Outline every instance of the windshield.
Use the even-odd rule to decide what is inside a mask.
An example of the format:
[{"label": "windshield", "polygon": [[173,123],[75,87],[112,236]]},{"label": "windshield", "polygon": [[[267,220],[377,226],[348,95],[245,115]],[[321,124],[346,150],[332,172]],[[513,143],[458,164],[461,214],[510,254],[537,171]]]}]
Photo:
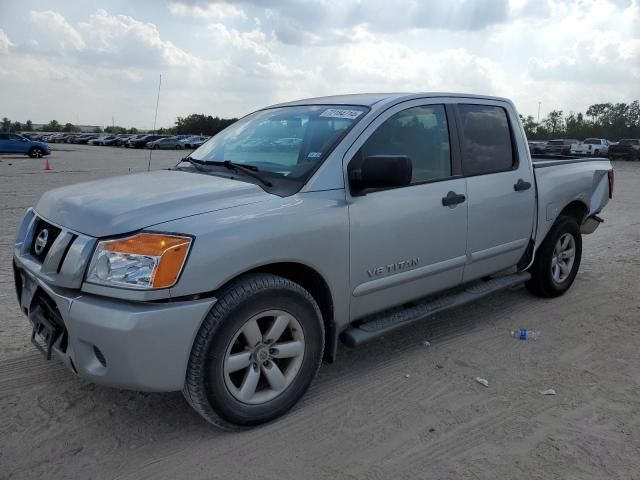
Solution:
[{"label": "windshield", "polygon": [[552,140],[547,143],[550,145],[564,145],[565,142],[562,140]]},{"label": "windshield", "polygon": [[587,144],[596,145],[601,143],[602,142],[598,139],[587,139],[582,143]]},{"label": "windshield", "polygon": [[282,107],[258,111],[241,119],[213,137],[192,153],[190,157],[196,160],[217,162],[228,161],[243,165],[255,166],[262,172],[287,179],[301,179],[314,170],[330,151],[336,143],[367,111],[366,107],[349,106],[311,105],[306,106]]},{"label": "windshield", "polygon": [[640,143],[640,141],[639,140],[629,139],[622,139],[624,140],[620,140],[619,144],[622,145],[636,145]]}]

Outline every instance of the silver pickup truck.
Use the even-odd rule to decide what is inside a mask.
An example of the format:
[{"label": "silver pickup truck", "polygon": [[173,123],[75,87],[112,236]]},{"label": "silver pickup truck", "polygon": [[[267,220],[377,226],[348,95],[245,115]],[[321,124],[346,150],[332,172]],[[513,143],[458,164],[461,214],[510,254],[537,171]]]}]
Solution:
[{"label": "silver pickup truck", "polygon": [[146,391],[183,391],[188,401],[207,421],[226,428],[259,424],[283,414],[298,401],[312,381],[323,359],[334,360],[339,341],[354,347],[407,324],[522,283],[542,298],[561,295],[570,287],[578,271],[582,252],[581,234],[591,234],[602,221],[598,215],[612,196],[614,176],[609,160],[531,157],[515,107],[506,99],[466,95],[423,93],[419,94],[362,94],[309,99],[269,107],[248,115],[209,140],[173,168],[73,185],[47,192],[25,216],[18,230],[13,259],[18,300],[33,326],[32,341],[48,360],[55,353],[80,377],[99,384]]}]

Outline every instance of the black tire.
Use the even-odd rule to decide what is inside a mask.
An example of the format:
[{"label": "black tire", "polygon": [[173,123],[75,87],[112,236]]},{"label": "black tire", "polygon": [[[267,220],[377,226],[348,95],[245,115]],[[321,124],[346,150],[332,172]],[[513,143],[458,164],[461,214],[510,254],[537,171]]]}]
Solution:
[{"label": "black tire", "polygon": [[179,144],[178,143],[175,147],[176,150],[180,150],[184,148],[184,147]]},{"label": "black tire", "polygon": [[160,146],[156,144],[156,145],[153,146],[154,151],[155,150],[157,150],[161,147]]},{"label": "black tire", "polygon": [[[206,317],[194,341],[188,365],[183,393],[190,405],[207,421],[226,430],[235,430],[268,422],[284,414],[298,402],[316,376],[322,360],[324,347],[324,327],[319,307],[311,295],[299,285],[285,278],[268,274],[249,274],[234,281],[221,291],[218,300]],[[250,317],[272,309],[284,309],[296,318],[303,330],[305,343],[304,355],[298,371],[289,385],[275,398],[260,404],[244,403],[234,397],[226,386],[223,372],[225,355],[233,338]]]},{"label": "black tire", "polygon": [[44,155],[44,151],[39,147],[34,147],[29,151],[28,155],[32,158],[40,158]]},{"label": "black tire", "polygon": [[[526,284],[527,288],[536,295],[543,297],[556,297],[564,294],[571,286],[577,274],[581,260],[582,246],[582,242],[580,229],[575,219],[567,216],[561,216],[556,221],[538,250],[533,264],[529,270],[532,277]],[[569,274],[563,281],[559,282],[553,279],[552,268],[552,262],[554,253],[554,249],[560,237],[567,233],[571,235],[575,243],[575,257]]]}]

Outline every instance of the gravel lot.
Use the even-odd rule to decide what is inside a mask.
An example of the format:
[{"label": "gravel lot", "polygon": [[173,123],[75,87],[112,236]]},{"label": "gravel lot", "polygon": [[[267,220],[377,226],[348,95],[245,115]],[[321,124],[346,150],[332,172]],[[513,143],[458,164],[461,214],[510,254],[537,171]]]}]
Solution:
[{"label": "gravel lot", "polygon": [[[0,478],[150,478],[371,479],[429,478],[640,479],[640,163],[616,163],[616,195],[603,214],[606,224],[584,240],[583,261],[574,287],[562,298],[541,301],[523,289],[513,290],[410,327],[356,351],[343,347],[335,364],[324,365],[316,382],[297,408],[278,422],[233,435],[209,426],[187,406],[180,393],[152,394],[122,391],[96,386],[77,379],[58,362],[45,362],[29,343],[30,326],[18,309],[13,288],[11,261],[14,233],[25,208],[34,204],[43,192],[57,186],[146,169],[149,151],[61,144],[51,156],[52,172],[43,172],[43,159],[0,156]],[[153,152],[152,169],[171,166],[184,152]],[[509,330],[522,327],[542,332],[538,340],[523,342],[511,338]],[[489,380],[488,389],[473,380],[479,376]],[[548,387],[556,390],[556,396],[540,395]]]}]

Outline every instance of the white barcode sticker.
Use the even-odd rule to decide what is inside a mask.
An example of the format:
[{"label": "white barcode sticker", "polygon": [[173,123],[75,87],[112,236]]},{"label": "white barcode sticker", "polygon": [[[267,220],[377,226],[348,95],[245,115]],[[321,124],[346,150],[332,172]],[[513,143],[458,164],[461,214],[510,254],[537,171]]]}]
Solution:
[{"label": "white barcode sticker", "polygon": [[357,117],[362,114],[362,111],[357,110],[339,109],[326,109],[319,117],[335,118],[352,119],[358,118]]}]

